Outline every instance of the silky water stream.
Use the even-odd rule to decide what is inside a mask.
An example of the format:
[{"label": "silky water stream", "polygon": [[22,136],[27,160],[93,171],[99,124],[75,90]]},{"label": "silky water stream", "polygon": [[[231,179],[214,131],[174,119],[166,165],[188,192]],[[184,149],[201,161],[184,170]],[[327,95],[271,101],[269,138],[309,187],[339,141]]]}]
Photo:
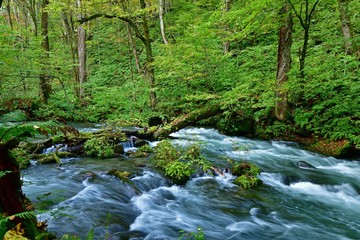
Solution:
[{"label": "silky water stream", "polygon": [[[117,159],[72,158],[62,159],[63,164],[60,169],[53,165],[34,165],[23,172],[24,192],[38,208],[47,210],[38,214],[39,220],[48,220],[48,229],[60,236],[68,234],[84,238],[94,228],[95,239],[176,239],[182,234],[178,231],[195,232],[200,226],[208,239],[360,239],[360,159],[345,160],[326,157],[300,149],[296,144],[289,142],[251,140],[246,138],[225,136],[213,129],[197,128],[188,128],[172,134],[174,144],[183,145],[200,142],[205,156],[219,167],[223,167],[225,162],[224,157],[255,163],[262,168],[261,178],[264,184],[256,190],[242,190],[231,183],[233,176],[229,174],[214,177],[206,176],[194,178],[183,187],[170,185],[168,181],[159,174],[149,169],[134,168],[134,159]],[[132,186],[106,174],[112,168],[131,172],[134,176],[130,179],[137,187]],[[302,169],[297,166],[297,161],[307,161],[317,169]]]}]

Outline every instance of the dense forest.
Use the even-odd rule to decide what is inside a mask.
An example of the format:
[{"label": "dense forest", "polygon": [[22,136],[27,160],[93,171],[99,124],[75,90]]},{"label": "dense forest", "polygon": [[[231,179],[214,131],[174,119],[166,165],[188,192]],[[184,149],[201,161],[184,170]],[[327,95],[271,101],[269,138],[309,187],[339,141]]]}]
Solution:
[{"label": "dense forest", "polygon": [[[72,1],[32,0],[0,0],[0,134],[0,155],[5,159],[9,159],[7,150],[19,144],[4,138],[8,126],[4,123],[20,120],[10,116],[21,116],[20,121],[29,120],[68,122],[101,122],[149,128],[153,125],[169,126],[162,131],[155,132],[155,138],[162,137],[185,126],[198,125],[213,127],[226,134],[247,136],[265,139],[280,139],[312,144],[312,150],[334,156],[344,155],[343,148],[349,153],[360,150],[360,1],[352,0],[220,0],[76,0]],[[21,184],[17,174],[12,181],[14,185],[8,187],[16,190]],[[8,168],[11,164],[0,168],[0,179]]]},{"label": "dense forest", "polygon": [[112,119],[122,119],[132,125],[145,125],[149,117],[156,116],[170,120],[175,117],[203,107],[218,107],[218,114],[202,124],[215,126],[226,133],[268,135],[275,136],[293,132],[305,136],[318,136],[328,139],[347,139],[359,147],[359,44],[359,2],[346,0],[330,1],[311,0],[275,1],[268,0],[254,1],[150,1],[44,1],[31,0],[27,1],[3,1],[1,11],[1,80],[0,89],[2,114],[19,109],[25,111],[29,118],[100,122]]}]

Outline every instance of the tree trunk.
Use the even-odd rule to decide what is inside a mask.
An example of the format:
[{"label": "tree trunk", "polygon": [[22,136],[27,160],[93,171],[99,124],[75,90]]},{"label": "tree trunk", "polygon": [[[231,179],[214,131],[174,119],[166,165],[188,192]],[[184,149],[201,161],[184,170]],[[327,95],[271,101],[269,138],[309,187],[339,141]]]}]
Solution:
[{"label": "tree trunk", "polygon": [[79,97],[80,99],[84,97],[84,86],[83,86],[86,81],[87,74],[86,69],[86,34],[85,30],[81,24],[78,28],[78,50],[79,70]]},{"label": "tree trunk", "polygon": [[75,33],[73,23],[72,25],[72,20],[71,13],[70,13],[62,12],[62,17],[64,24],[66,32],[66,36],[65,40],[68,46],[69,45],[70,46],[71,56],[73,66],[72,67],[72,71],[74,87],[74,92],[77,97],[79,97],[79,86],[78,88],[79,82],[79,67],[77,66],[78,60],[78,55],[77,50]]},{"label": "tree trunk", "polygon": [[344,38],[345,49],[345,53],[349,55],[351,55],[353,51],[352,41],[351,22],[350,24],[349,10],[348,5],[350,1],[348,0],[338,0],[338,3],[341,21],[341,25]]},{"label": "tree trunk", "polygon": [[300,57],[299,55],[300,69],[299,67],[300,73],[300,77],[303,78],[305,77],[305,71],[304,73],[305,66],[305,62],[307,51],[309,36],[309,28],[307,27],[305,28],[304,29],[304,39],[303,46],[301,50]]},{"label": "tree trunk", "polygon": [[287,74],[289,72],[291,65],[291,57],[292,35],[293,23],[291,11],[289,3],[288,5],[286,2],[281,11],[282,15],[286,16],[282,20],[279,31],[278,54],[277,61],[278,61],[276,81],[276,92],[277,100],[275,108],[275,114],[278,120],[283,120],[286,118],[286,114],[288,110],[288,103],[287,92],[285,88],[284,90],[284,85],[288,79]]},{"label": "tree trunk", "polygon": [[[228,12],[229,12],[230,8],[231,0],[225,0],[224,5],[224,11],[223,9],[224,15]],[[227,54],[229,52],[230,48],[230,43],[227,39],[226,42],[225,40],[223,44],[224,46],[224,54]],[[226,26],[226,31],[228,28],[228,26]],[[225,37],[227,37],[226,35]]]},{"label": "tree trunk", "polygon": [[300,64],[300,69],[299,67],[300,74],[300,78],[304,79],[305,75],[304,71],[305,69],[305,61],[306,57],[309,38],[309,31],[311,24],[311,19],[312,15],[314,12],[316,7],[320,0],[316,0],[314,4],[310,10],[309,1],[310,0],[305,0],[305,13],[303,13],[303,4],[301,3],[300,11],[297,11],[294,5],[291,1],[292,0],[287,0],[294,12],[296,16],[299,20],[301,25],[304,30],[304,33],[303,46],[300,52],[299,58]]},{"label": "tree trunk", "polygon": [[168,43],[165,33],[165,28],[163,18],[164,4],[163,0],[159,0],[159,13],[160,25],[161,33],[163,40],[166,45],[168,45]]},{"label": "tree trunk", "polygon": [[38,34],[38,24],[36,14],[36,4],[35,0],[30,0],[30,4],[28,8],[30,15],[31,18],[33,22],[34,26],[34,35],[37,36]]},{"label": "tree trunk", "polygon": [[133,37],[131,28],[127,22],[127,24],[128,36],[130,45],[132,50],[132,53],[134,57],[137,71],[140,74],[142,74],[140,62],[139,56],[137,51],[135,42]]},{"label": "tree trunk", "polygon": [[[144,12],[142,19],[142,25],[144,33],[144,42],[146,53],[146,65],[144,71],[145,71],[144,75],[145,79],[149,82],[150,92],[150,107],[154,109],[157,105],[157,98],[155,90],[155,76],[153,64],[154,59],[153,58],[151,42],[149,30],[147,21],[147,17],[145,13]],[[140,5],[142,9],[146,9],[146,5],[145,0],[140,0]]]},{"label": "tree trunk", "polygon": [[11,14],[11,0],[8,0],[7,5],[6,3],[6,7],[8,15],[10,28],[13,30],[13,26]]},{"label": "tree trunk", "polygon": [[[86,69],[86,32],[82,24],[78,26],[78,51],[79,71],[78,69],[79,77],[79,99],[83,98],[84,94],[84,86],[83,86],[86,81],[87,74]],[[82,4],[81,0],[77,0],[77,5],[81,10]],[[82,14],[79,14],[78,18],[80,19],[82,18]]]},{"label": "tree trunk", "polygon": [[[9,217],[19,213],[23,213],[27,211],[26,206],[29,203],[21,189],[22,183],[19,171],[19,167],[15,159],[12,158],[9,152],[9,149],[15,146],[8,146],[11,145],[15,145],[14,142],[8,143],[6,144],[0,144],[0,173],[5,173],[5,175],[0,177],[0,214],[4,217]],[[33,217],[27,218],[21,218],[17,217],[9,219],[6,225],[7,230],[10,229],[21,222],[21,228],[25,230],[25,235],[30,239],[34,239],[38,233],[36,226],[37,221],[34,214]]]},{"label": "tree trunk", "polygon": [[44,52],[42,60],[43,62],[42,73],[40,77],[40,82],[41,96],[42,102],[47,103],[51,92],[51,88],[50,79],[48,76],[47,72],[48,70],[47,66],[49,65],[48,60],[49,62],[49,52],[50,50],[48,32],[48,13],[46,9],[49,3],[49,0],[43,0],[42,5],[42,11],[41,22],[42,30],[41,35],[42,33],[42,39],[41,46]]}]

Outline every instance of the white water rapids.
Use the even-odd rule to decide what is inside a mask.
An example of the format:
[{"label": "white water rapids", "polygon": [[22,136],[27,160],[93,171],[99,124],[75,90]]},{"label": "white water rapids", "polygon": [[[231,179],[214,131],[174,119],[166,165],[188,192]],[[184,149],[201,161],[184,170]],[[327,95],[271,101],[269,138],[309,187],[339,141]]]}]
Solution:
[{"label": "white water rapids", "polygon": [[[206,176],[194,178],[184,186],[171,185],[163,176],[149,169],[139,169],[132,166],[136,159],[102,159],[80,158],[63,159],[64,164],[60,170],[53,165],[34,165],[23,172],[25,184],[23,190],[36,206],[49,211],[38,215],[41,220],[48,220],[49,230],[54,232],[60,237],[65,233],[85,238],[90,230],[94,229],[95,239],[176,239],[182,234],[178,231],[195,232],[201,226],[207,239],[360,239],[360,158],[349,160],[326,157],[300,149],[294,142],[262,141],[239,137],[231,137],[224,135],[213,129],[197,128],[188,128],[172,134],[174,144],[185,145],[200,142],[204,156],[220,167],[225,167],[227,157],[239,161],[246,161],[257,164],[263,171],[260,176],[264,183],[260,188],[253,190],[241,190],[231,182],[234,177],[229,174],[214,177]],[[133,173],[131,180],[141,192],[137,192],[134,187],[106,174],[107,171],[114,168]],[[317,169],[300,169],[297,165],[297,161],[306,161]]]}]

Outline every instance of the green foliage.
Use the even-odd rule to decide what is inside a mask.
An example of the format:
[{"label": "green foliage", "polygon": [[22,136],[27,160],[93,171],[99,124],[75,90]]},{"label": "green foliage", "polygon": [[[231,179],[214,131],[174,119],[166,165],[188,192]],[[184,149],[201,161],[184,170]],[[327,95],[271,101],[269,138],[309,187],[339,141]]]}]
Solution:
[{"label": "green foliage", "polygon": [[84,146],[85,151],[88,155],[100,157],[100,158],[113,157],[114,155],[114,147],[105,136],[101,136],[103,137],[97,137],[87,140]]},{"label": "green foliage", "polygon": [[17,148],[13,149],[9,152],[13,155],[12,156],[17,162],[20,168],[20,169],[24,169],[29,166],[31,157],[30,156],[28,152],[21,148]]},{"label": "green foliage", "polygon": [[153,148],[146,144],[142,146],[137,149],[136,152],[131,156],[136,157],[147,157],[149,154],[154,152]]},{"label": "green foliage", "polygon": [[26,211],[24,212],[23,212],[11,215],[12,216],[7,216],[5,217],[0,214],[0,238],[2,239],[8,230],[7,226],[6,225],[9,220],[12,220],[17,217],[17,218],[26,219],[32,221],[37,218],[33,211]]},{"label": "green foliage", "polygon": [[0,117],[0,123],[13,122],[19,122],[24,121],[28,118],[27,117],[24,111],[19,110],[15,110],[15,111],[5,114]]},{"label": "green foliage", "polygon": [[181,235],[179,236],[178,240],[205,240],[205,235],[203,229],[200,227],[198,227],[197,230],[197,232],[186,232],[183,230],[180,231]]},{"label": "green foliage", "polygon": [[154,165],[163,171],[166,176],[176,183],[183,184],[190,178],[193,173],[200,171],[205,172],[212,167],[211,163],[202,156],[200,152],[200,145],[193,145],[186,147],[182,149],[174,147],[169,141],[166,140],[159,143],[155,148],[155,154],[153,157]]},{"label": "green foliage", "polygon": [[235,184],[245,189],[249,189],[254,188],[262,184],[262,181],[258,177],[260,173],[260,168],[257,166],[253,164],[245,162],[241,162],[243,163],[236,163],[232,168],[232,174],[238,177],[232,182]]},{"label": "green foliage", "polygon": [[0,178],[4,176],[9,173],[11,173],[11,171],[0,171]]},{"label": "green foliage", "polygon": [[53,121],[49,121],[47,122],[32,122],[20,124],[2,123],[0,123],[0,142],[6,142],[12,139],[16,139],[20,141],[22,139],[39,134],[43,134],[45,135],[50,134],[54,134],[58,131],[60,130],[61,126],[57,123]]},{"label": "green foliage", "polygon": [[232,182],[235,184],[245,189],[252,189],[262,184],[262,182],[259,178],[247,175],[242,175],[238,177]]}]

